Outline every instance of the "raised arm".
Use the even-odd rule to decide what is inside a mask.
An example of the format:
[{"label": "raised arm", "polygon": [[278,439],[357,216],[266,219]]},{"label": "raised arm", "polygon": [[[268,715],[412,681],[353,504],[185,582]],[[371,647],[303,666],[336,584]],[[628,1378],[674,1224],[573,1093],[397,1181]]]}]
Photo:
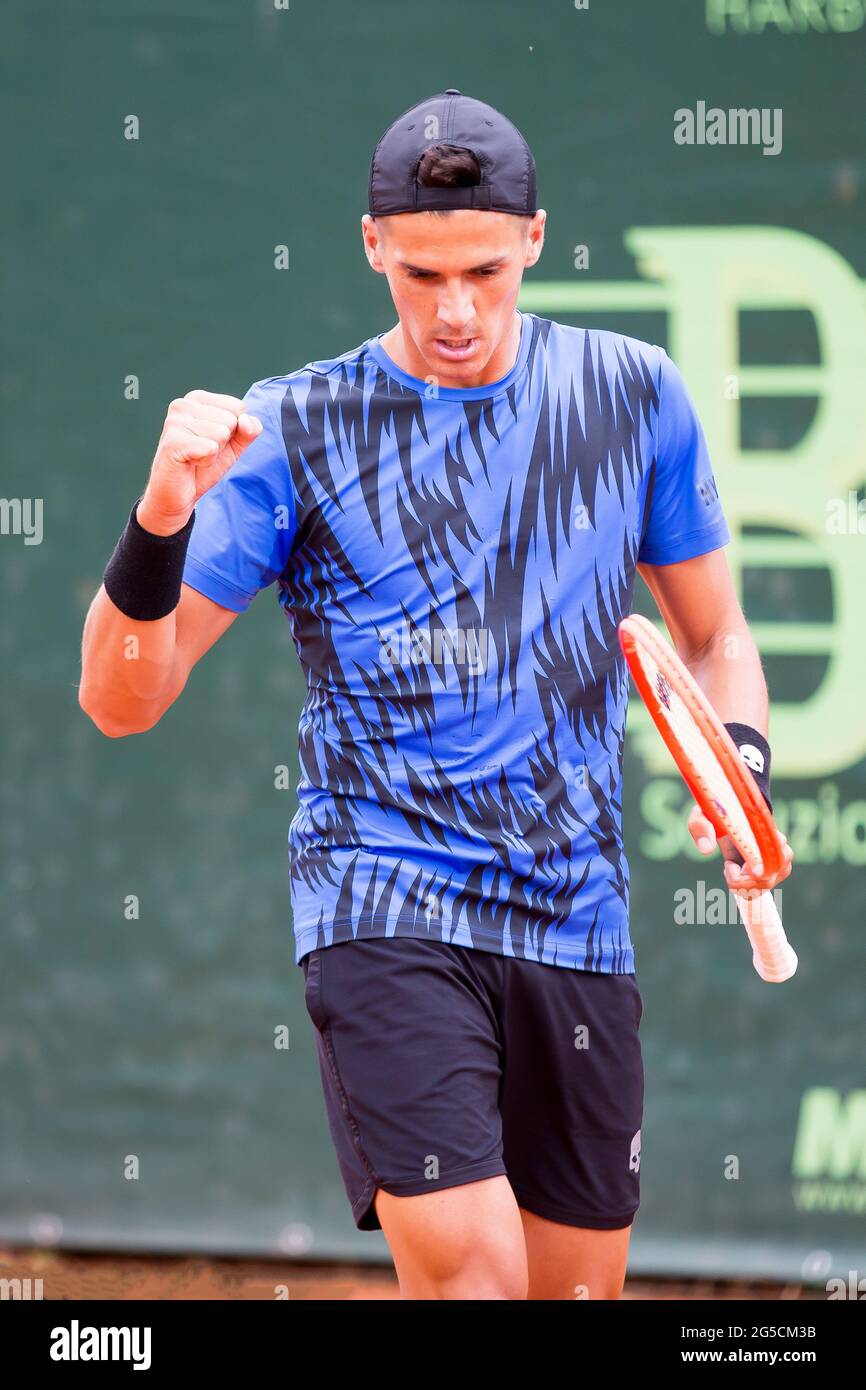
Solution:
[{"label": "raised arm", "polygon": [[[194,665],[239,615],[175,578],[175,592],[158,602],[166,587],[166,571],[183,565],[184,539],[172,540],[187,528],[197,500],[217,483],[262,431],[261,421],[245,412],[244,402],[234,397],[195,390],[169,407],[145,492],[134,513],[139,530],[132,538],[139,567],[136,575],[129,574],[129,598],[125,598],[124,567],[119,564],[111,587],[116,603],[102,584],[88,612],[84,626],[79,704],[100,730],[111,738],[150,730],[182,691]],[[160,616],[137,616],[148,587],[147,566],[151,566],[155,606],[170,609]]]}]

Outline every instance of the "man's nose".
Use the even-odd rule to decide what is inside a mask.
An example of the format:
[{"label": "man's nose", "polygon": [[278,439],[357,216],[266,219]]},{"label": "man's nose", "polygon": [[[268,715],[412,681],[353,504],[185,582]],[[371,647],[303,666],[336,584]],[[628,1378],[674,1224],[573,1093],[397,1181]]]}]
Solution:
[{"label": "man's nose", "polygon": [[455,286],[444,290],[438,303],[438,312],[441,322],[447,326],[451,332],[457,335],[467,326],[473,323],[475,316],[474,305],[471,290],[465,287]]}]

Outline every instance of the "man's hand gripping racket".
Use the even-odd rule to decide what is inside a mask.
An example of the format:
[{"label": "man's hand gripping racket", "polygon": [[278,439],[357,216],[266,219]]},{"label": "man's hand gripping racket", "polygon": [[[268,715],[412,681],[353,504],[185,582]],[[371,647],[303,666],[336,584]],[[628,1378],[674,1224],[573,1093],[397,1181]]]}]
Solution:
[{"label": "man's hand gripping racket", "polygon": [[724,858],[750,867],[747,881],[757,886],[747,892],[733,887],[735,901],[752,945],[754,967],[764,981],[780,982],[791,978],[797,969],[797,956],[787,939],[769,886],[778,880],[790,857],[765,800],[726,728],[682,660],[649,620],[633,613],[618,625],[619,640],[635,684],[673,758],[704,816],[712,823]]}]

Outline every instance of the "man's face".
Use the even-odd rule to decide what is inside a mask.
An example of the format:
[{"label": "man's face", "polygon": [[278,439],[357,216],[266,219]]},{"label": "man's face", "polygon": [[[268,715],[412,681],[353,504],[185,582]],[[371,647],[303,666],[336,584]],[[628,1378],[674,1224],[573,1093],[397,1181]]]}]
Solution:
[{"label": "man's face", "polygon": [[362,220],[365,249],[372,268],[386,275],[398,317],[404,369],[424,380],[431,377],[444,386],[469,387],[498,379],[510,369],[509,351],[514,349],[515,308],[524,269],[537,261],[543,245],[544,211],[540,210],[531,218],[460,208],[443,217],[429,212],[399,214],[374,220],[368,213]]}]

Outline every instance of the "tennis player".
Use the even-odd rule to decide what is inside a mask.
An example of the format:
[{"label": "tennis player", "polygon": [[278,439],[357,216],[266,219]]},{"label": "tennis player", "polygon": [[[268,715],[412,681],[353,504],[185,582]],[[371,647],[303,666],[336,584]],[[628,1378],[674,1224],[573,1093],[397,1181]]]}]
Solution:
[{"label": "tennis player", "polygon": [[[361,235],[369,266],[387,278],[398,322],[348,352],[254,384],[243,399],[196,389],[171,403],[147,484],[111,557],[85,625],[80,704],[109,737],[149,730],[180,695],[194,666],[263,588],[274,586],[308,682],[301,714],[299,808],[289,831],[289,868],[296,946],[317,1045],[329,1125],[356,1226],[384,1230],[406,1299],[615,1299],[621,1294],[639,1186],[644,1079],[639,1034],[642,1006],[629,927],[629,875],[621,829],[623,747],[628,683],[616,625],[631,610],[637,572],[646,580],[679,652],[729,727],[769,801],[766,682],[726,565],[727,528],[701,427],[679,372],[662,347],[517,311],[522,274],[542,253],[546,213],[537,207],[535,163],[522,134],[497,110],[450,88],[403,113],[375,146]],[[715,831],[694,806],[688,829],[705,853],[716,849]],[[729,886],[754,886],[747,869],[724,863]]]}]

